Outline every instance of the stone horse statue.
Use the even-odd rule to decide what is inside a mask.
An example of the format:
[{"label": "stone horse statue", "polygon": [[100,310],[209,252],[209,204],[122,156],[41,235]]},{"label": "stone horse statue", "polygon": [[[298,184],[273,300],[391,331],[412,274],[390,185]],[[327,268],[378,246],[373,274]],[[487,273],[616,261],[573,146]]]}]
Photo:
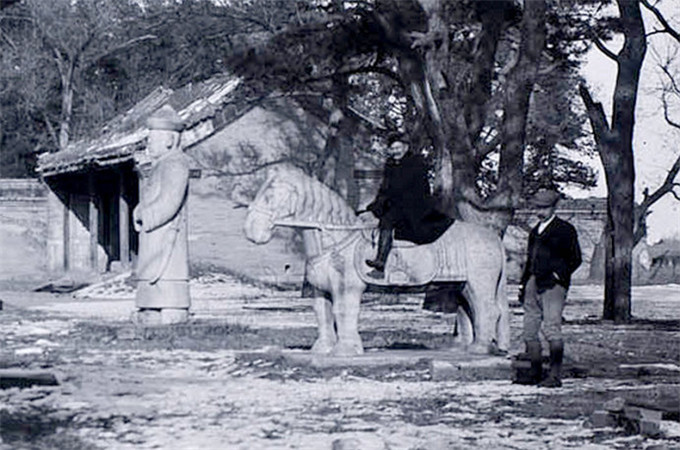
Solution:
[{"label": "stone horse statue", "polygon": [[244,227],[247,239],[262,245],[270,240],[275,226],[295,227],[302,230],[306,258],[308,282],[331,295],[331,299],[317,298],[314,306],[318,323],[318,337],[312,348],[312,352],[346,356],[363,354],[363,345],[358,329],[361,296],[369,284],[381,284],[387,286],[426,286],[431,283],[464,282],[462,293],[467,305],[458,308],[457,319],[458,338],[471,352],[480,353],[507,351],[509,344],[509,311],[506,291],[505,258],[504,248],[498,236],[487,228],[458,220],[435,242],[421,246],[397,240],[387,261],[385,280],[376,280],[365,275],[370,270],[364,260],[373,255],[371,232],[377,224],[361,220],[340,196],[325,185],[292,165],[272,166],[264,184],[249,207]]}]

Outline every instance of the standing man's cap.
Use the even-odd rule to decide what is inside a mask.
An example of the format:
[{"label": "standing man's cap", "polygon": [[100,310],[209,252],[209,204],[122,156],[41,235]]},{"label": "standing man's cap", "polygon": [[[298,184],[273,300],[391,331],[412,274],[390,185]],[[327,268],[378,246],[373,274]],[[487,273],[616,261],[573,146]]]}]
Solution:
[{"label": "standing man's cap", "polygon": [[178,131],[177,132],[183,131],[184,123],[179,115],[171,106],[167,104],[154,112],[147,120],[147,125],[149,129]]},{"label": "standing man's cap", "polygon": [[531,199],[532,205],[543,208],[548,207],[554,206],[559,201],[560,195],[556,190],[544,188],[540,188],[534,195]]}]

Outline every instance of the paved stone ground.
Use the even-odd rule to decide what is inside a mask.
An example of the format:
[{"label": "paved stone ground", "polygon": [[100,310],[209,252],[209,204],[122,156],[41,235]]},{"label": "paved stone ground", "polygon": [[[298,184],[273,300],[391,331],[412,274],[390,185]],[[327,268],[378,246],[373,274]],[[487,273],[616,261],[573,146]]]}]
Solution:
[{"label": "paved stone ground", "polygon": [[[224,275],[208,275],[193,282],[194,322],[190,326],[139,330],[127,324],[133,305],[130,290],[120,283],[86,291],[90,297],[11,291],[0,292],[6,308],[0,313],[0,367],[49,371],[58,377],[60,386],[0,390],[0,449],[329,449],[333,448],[418,449],[497,448],[680,449],[680,423],[671,415],[661,422],[663,435],[652,439],[614,428],[592,429],[589,418],[606,401],[618,396],[680,409],[680,357],[679,286],[637,288],[634,293],[635,324],[619,327],[597,320],[601,307],[601,287],[574,286],[565,315],[568,378],[560,390],[511,385],[510,380],[496,377],[432,380],[431,364],[420,358],[395,358],[394,364],[313,365],[295,360],[314,342],[315,328],[311,305],[297,293],[249,285]],[[423,311],[419,295],[367,295],[361,318],[361,333],[371,354],[442,351],[451,345],[450,332],[454,316]],[[512,308],[513,353],[520,350],[521,309]]]}]

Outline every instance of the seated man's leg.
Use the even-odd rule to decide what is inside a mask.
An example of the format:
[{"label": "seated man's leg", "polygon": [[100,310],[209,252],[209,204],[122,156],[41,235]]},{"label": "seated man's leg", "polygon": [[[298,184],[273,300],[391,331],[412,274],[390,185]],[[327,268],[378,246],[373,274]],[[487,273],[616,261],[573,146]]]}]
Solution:
[{"label": "seated man's leg", "polygon": [[376,258],[372,260],[366,260],[367,265],[376,269],[368,274],[374,277],[381,278],[384,276],[384,271],[386,262],[392,247],[393,238],[392,234],[394,230],[390,227],[381,227],[379,233],[378,246]]}]

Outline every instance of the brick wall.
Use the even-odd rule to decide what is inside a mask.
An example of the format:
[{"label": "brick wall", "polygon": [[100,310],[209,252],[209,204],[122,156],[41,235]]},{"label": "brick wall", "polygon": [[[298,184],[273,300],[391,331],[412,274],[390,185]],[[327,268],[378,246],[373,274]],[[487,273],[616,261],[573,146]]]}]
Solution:
[{"label": "brick wall", "polygon": [[47,191],[42,183],[33,179],[0,179],[0,246],[3,254],[0,260],[0,279],[16,279],[39,278],[44,274],[47,228]]},{"label": "brick wall", "polygon": [[[582,252],[583,261],[581,265],[573,275],[574,280],[587,280],[590,276],[591,265],[596,246],[600,241],[606,217],[606,211],[602,206],[602,199],[596,198],[595,199],[571,200],[558,204],[557,216],[570,222],[576,229]],[[508,255],[508,279],[516,282],[521,276],[522,268],[526,258],[526,249],[529,231],[537,222],[532,210],[516,210],[514,223],[507,229],[504,241]]]}]

